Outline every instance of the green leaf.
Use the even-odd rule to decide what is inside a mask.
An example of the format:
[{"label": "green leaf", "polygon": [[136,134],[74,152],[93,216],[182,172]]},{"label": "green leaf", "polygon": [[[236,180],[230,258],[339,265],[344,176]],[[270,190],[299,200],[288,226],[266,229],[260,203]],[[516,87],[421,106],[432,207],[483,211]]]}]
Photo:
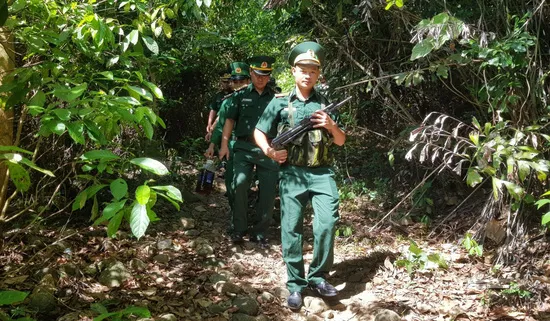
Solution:
[{"label": "green leaf", "polygon": [[157,195],[159,195],[168,201],[179,211],[180,209],[180,207],[178,203],[176,202],[171,198],[162,193],[158,193]]},{"label": "green leaf", "polygon": [[83,160],[98,160],[96,159],[103,160],[110,160],[119,159],[120,157],[108,150],[93,150],[85,153],[81,156],[82,161]]},{"label": "green leaf", "polygon": [[131,93],[133,93],[142,97],[146,99],[146,100],[153,101],[153,97],[150,92],[140,87],[128,85],[124,87]]},{"label": "green leaf", "polygon": [[123,208],[127,200],[126,199],[122,200],[123,201],[109,203],[104,209],[101,217],[97,219],[94,223],[96,226],[110,219]]},{"label": "green leaf", "polygon": [[541,199],[536,202],[535,201],[535,205],[537,205],[537,209],[539,209],[543,206],[550,203],[550,199]]},{"label": "green leaf", "polygon": [[146,170],[158,175],[165,175],[169,173],[169,172],[165,165],[158,161],[150,158],[135,158],[129,161],[132,163]]},{"label": "green leaf", "polygon": [[97,73],[103,76],[107,79],[110,80],[114,80],[114,76],[112,72],[108,71],[105,71]]},{"label": "green leaf", "polygon": [[55,109],[52,111],[60,120],[64,120],[65,121],[70,119],[71,113],[69,110],[65,109]]},{"label": "green leaf", "polygon": [[404,4],[403,0],[395,0],[395,4],[398,8],[402,8]]},{"label": "green leaf", "polygon": [[142,39],[145,45],[153,54],[154,55],[158,55],[159,53],[159,47],[157,43],[153,38],[147,36],[143,36]]},{"label": "green leaf", "polygon": [[7,164],[9,171],[9,175],[17,190],[24,192],[28,191],[31,185],[30,176],[26,169],[22,166],[17,163],[7,162]]},{"label": "green leaf", "polygon": [[434,46],[433,40],[431,38],[427,38],[416,44],[412,50],[412,52],[410,60],[413,61],[427,55],[433,50]]},{"label": "green leaf", "polygon": [[416,255],[420,255],[423,252],[422,249],[419,248],[415,241],[411,240],[409,240],[410,242],[409,251],[414,254]]},{"label": "green leaf", "polygon": [[142,317],[151,317],[150,311],[145,307],[142,307],[130,306],[126,308],[121,312],[125,315],[129,315],[131,314]]},{"label": "green leaf", "polygon": [[79,210],[83,208],[84,207],[87,200],[87,192],[88,191],[84,190],[78,194],[75,198],[72,205],[72,211]]},{"label": "green leaf", "polygon": [[93,205],[92,205],[90,221],[94,221],[98,218],[99,214],[99,203],[98,205],[97,195],[95,195],[93,201]]},{"label": "green leaf", "polygon": [[140,205],[146,205],[149,200],[151,192],[151,190],[149,186],[145,185],[142,185],[138,187],[135,192],[136,199]]},{"label": "green leaf", "polygon": [[20,302],[25,300],[29,293],[28,292],[24,292],[13,290],[8,290],[4,291],[0,291],[0,306],[5,305],[11,305],[11,304]]},{"label": "green leaf", "polygon": [[499,179],[495,177],[492,177],[492,181],[493,193],[494,199],[497,200],[499,199],[499,194],[502,183],[503,182]]},{"label": "green leaf", "polygon": [[2,1],[3,3],[0,7],[0,26],[4,26],[4,25],[8,18],[9,13],[8,10],[8,6],[6,2],[7,1]]},{"label": "green leaf", "polygon": [[146,206],[136,202],[131,211],[130,220],[130,225],[132,232],[136,238],[140,238],[144,235],[147,228],[150,222],[147,212]]},{"label": "green leaf", "polygon": [[58,135],[62,135],[65,131],[66,127],[64,123],[62,121],[56,120],[48,120],[43,122],[43,125],[47,128],[52,132]]},{"label": "green leaf", "polygon": [[128,190],[128,186],[126,181],[121,178],[119,178],[111,182],[110,187],[111,192],[113,196],[114,196],[116,200],[119,200],[126,196]]},{"label": "green leaf", "polygon": [[32,155],[33,153],[27,150],[20,148],[16,146],[6,145],[0,145],[0,152],[5,151],[15,151]]},{"label": "green leaf", "polygon": [[84,126],[83,122],[79,121],[75,122],[66,124],[70,137],[77,143],[83,145],[85,144],[84,130]]},{"label": "green leaf", "polygon": [[20,163],[25,165],[33,169],[51,177],[55,177],[55,175],[50,171],[37,166],[37,165],[30,160],[26,158],[23,157],[20,162]]},{"label": "green leaf", "polygon": [[156,97],[159,99],[163,99],[163,94],[161,90],[154,84],[150,82],[146,81],[142,82],[148,87],[155,96]]},{"label": "green leaf", "polygon": [[119,211],[109,222],[107,230],[107,233],[109,237],[113,238],[115,237],[124,216],[124,211]]},{"label": "green leaf", "polygon": [[473,168],[469,168],[468,170],[467,177],[467,184],[471,187],[473,187],[482,182],[483,179],[477,170]]},{"label": "green leaf", "polygon": [[143,118],[140,123],[142,126],[146,137],[151,140],[153,138],[154,130],[151,123],[147,118]]},{"label": "green leaf", "polygon": [[181,202],[183,202],[182,194],[181,194],[180,190],[175,187],[171,185],[166,185],[168,186],[152,186],[151,188],[155,190],[165,191],[167,196],[174,200]]},{"label": "green leaf", "polygon": [[68,102],[72,102],[73,101],[79,97],[85,92],[87,88],[87,85],[88,84],[84,83],[80,85],[72,88],[68,87],[60,86],[57,86],[53,91],[53,95],[60,99]]},{"label": "green leaf", "polygon": [[470,140],[477,146],[479,146],[479,133],[475,132],[470,132],[469,135]]},{"label": "green leaf", "polygon": [[136,28],[135,30],[132,30],[127,36],[131,44],[136,45],[138,41],[139,37],[139,32]]},{"label": "green leaf", "polygon": [[550,221],[550,212],[547,212],[547,213],[543,215],[541,221],[541,225],[547,225]]},{"label": "green leaf", "polygon": [[449,19],[449,15],[446,13],[440,13],[432,18],[432,23],[435,24],[443,24],[447,23]]}]

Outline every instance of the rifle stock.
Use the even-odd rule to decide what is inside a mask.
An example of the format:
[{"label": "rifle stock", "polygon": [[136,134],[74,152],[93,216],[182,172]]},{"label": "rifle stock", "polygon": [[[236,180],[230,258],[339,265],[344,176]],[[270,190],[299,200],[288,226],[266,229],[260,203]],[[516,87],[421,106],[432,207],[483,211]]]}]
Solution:
[{"label": "rifle stock", "polygon": [[[283,133],[282,133],[272,140],[271,145],[274,149],[279,150],[283,149],[291,142],[297,137],[301,135],[305,132],[313,128],[313,123],[311,120],[311,116],[303,119],[300,123],[289,130]],[[327,106],[323,109],[321,109],[327,113],[330,113],[335,111],[353,97],[349,96],[340,102],[336,103],[332,103]]]}]

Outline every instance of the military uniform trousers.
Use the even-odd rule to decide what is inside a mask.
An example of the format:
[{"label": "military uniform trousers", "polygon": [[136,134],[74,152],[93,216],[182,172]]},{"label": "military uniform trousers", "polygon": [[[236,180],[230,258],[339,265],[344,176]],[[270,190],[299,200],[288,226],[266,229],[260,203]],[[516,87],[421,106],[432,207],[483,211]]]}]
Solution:
[{"label": "military uniform trousers", "polygon": [[234,232],[243,234],[247,232],[248,228],[248,219],[247,215],[248,201],[248,192],[253,175],[254,166],[256,166],[256,172],[260,183],[259,196],[253,221],[253,228],[248,232],[252,236],[264,237],[271,223],[274,204],[279,167],[277,163],[268,157],[252,142],[241,140],[237,140],[234,145],[233,149],[234,157],[234,174],[233,187],[234,191],[233,222]]},{"label": "military uniform trousers", "polygon": [[[281,167],[280,174],[281,220],[281,234],[283,258],[286,264],[288,277],[287,286],[290,292],[302,292],[309,284],[314,285],[318,284],[325,280],[325,275],[329,273],[333,263],[335,226],[339,218],[339,196],[332,168],[328,167],[311,168],[298,166],[286,165]],[[302,249],[303,244],[304,208],[310,200],[314,211],[313,224],[313,257],[309,267],[309,271],[306,278]]]},{"label": "military uniform trousers", "polygon": [[234,174],[234,154],[233,150],[235,141],[231,140],[228,143],[229,154],[229,158],[226,162],[226,169],[224,175],[225,184],[227,193],[228,201],[230,208],[230,219],[232,220],[233,215],[234,197],[234,191],[232,186],[233,182]]}]

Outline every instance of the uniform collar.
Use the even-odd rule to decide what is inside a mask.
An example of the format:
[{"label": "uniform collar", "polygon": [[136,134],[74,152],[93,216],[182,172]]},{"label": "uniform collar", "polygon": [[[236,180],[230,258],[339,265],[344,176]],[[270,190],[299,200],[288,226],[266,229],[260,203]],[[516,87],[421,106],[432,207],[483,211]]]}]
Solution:
[{"label": "uniform collar", "polygon": [[268,86],[265,87],[262,93],[263,94],[259,94],[256,90],[253,84],[254,83],[250,83],[246,89],[244,90],[248,93],[255,92],[262,96],[266,94],[274,94],[274,91]]},{"label": "uniform collar", "polygon": [[[316,88],[312,88],[312,91],[310,95],[306,100],[306,102],[309,101],[314,100],[318,100],[319,96],[319,93],[314,89]],[[296,87],[295,86],[291,93],[289,98],[292,100],[298,99]]]}]

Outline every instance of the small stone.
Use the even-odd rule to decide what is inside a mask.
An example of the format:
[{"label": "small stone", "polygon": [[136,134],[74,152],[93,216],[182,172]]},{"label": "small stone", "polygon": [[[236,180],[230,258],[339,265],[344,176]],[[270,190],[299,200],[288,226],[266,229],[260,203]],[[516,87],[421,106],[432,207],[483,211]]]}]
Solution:
[{"label": "small stone", "polygon": [[210,255],[214,253],[214,250],[212,246],[208,244],[201,244],[195,248],[197,254],[202,256],[206,256]]},{"label": "small stone", "polygon": [[240,293],[243,292],[241,288],[235,284],[227,281],[219,281],[214,284],[214,288],[218,293],[223,294],[228,294],[228,295]]},{"label": "small stone", "polygon": [[235,275],[242,275],[246,274],[246,272],[245,268],[243,264],[239,262],[235,262],[237,263],[232,264],[232,269],[234,274],[235,272]]},{"label": "small stone", "polygon": [[220,314],[222,313],[231,307],[231,302],[229,301],[222,301],[222,302],[215,304],[213,304],[207,307],[208,312],[212,314]]},{"label": "small stone", "polygon": [[33,292],[30,296],[30,300],[29,305],[30,310],[34,310],[43,313],[47,313],[53,311],[56,307],[57,301],[53,293],[38,290],[37,292]]},{"label": "small stone", "polygon": [[138,271],[143,271],[147,269],[147,264],[142,261],[142,260],[135,258],[129,262],[131,268]]},{"label": "small stone", "polygon": [[157,249],[159,250],[163,250],[170,249],[172,246],[172,240],[168,239],[163,239],[165,240],[159,240],[157,243]]},{"label": "small stone", "polygon": [[196,237],[200,235],[201,233],[200,231],[195,229],[190,229],[192,230],[188,230],[184,231],[184,235],[191,237]]},{"label": "small stone", "polygon": [[374,321],[401,321],[402,319],[398,314],[393,311],[385,309],[381,310],[377,313],[375,318]]},{"label": "small stone", "polygon": [[160,315],[159,320],[166,321],[176,321],[178,320],[176,316],[175,315],[170,313],[168,313]]},{"label": "small stone", "polygon": [[256,321],[256,318],[252,316],[242,313],[236,313],[232,315],[231,320],[232,321]]},{"label": "small stone", "polygon": [[95,263],[91,263],[93,264],[90,264],[85,267],[84,268],[83,273],[88,276],[94,276],[99,272],[98,268]]},{"label": "small stone", "polygon": [[329,308],[328,307],[324,301],[320,298],[316,297],[311,297],[307,296],[304,300],[304,305],[311,313],[315,313],[316,314],[321,313],[327,310]]},{"label": "small stone", "polygon": [[208,278],[211,283],[214,284],[220,281],[229,281],[227,277],[227,276],[220,274],[217,273],[210,275]]},{"label": "small stone", "polygon": [[274,295],[280,299],[286,301],[289,295],[290,295],[290,291],[286,288],[278,287],[276,287],[273,292]]},{"label": "small stone", "polygon": [[259,306],[258,302],[254,299],[248,296],[238,296],[233,299],[232,304],[238,308],[239,309],[238,311],[248,315],[257,315],[259,311]]},{"label": "small stone", "polygon": [[194,209],[198,212],[204,212],[208,211],[202,206],[200,204],[198,207],[197,205]]},{"label": "small stone", "polygon": [[155,256],[154,255],[153,260],[159,263],[164,263],[164,264],[169,262],[170,261],[170,257],[166,254],[159,254]]},{"label": "small stone", "polygon": [[195,228],[195,220],[191,218],[182,217],[180,221],[184,230],[190,230],[194,228]]},{"label": "small stone", "polygon": [[257,300],[261,303],[270,303],[274,301],[275,300],[275,296],[272,294],[266,291],[263,291],[260,296],[259,295]]},{"label": "small stone", "polygon": [[116,287],[121,287],[122,283],[131,277],[130,273],[126,269],[123,263],[119,261],[114,261],[103,271],[99,277],[99,281],[101,284],[111,288]]}]

